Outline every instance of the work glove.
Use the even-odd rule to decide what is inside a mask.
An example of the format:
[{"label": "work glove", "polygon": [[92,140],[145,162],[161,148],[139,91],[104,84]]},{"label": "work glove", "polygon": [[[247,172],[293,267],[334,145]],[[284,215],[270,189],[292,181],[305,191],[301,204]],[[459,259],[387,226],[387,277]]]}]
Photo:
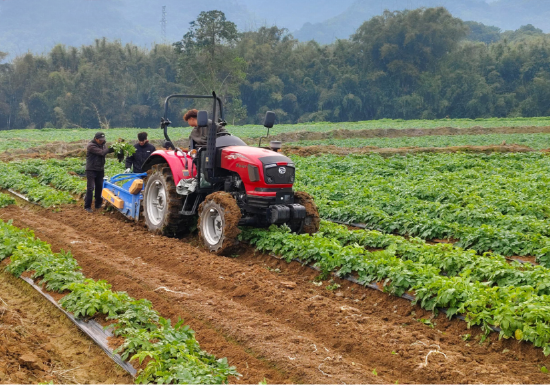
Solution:
[{"label": "work glove", "polygon": [[109,147],[108,152],[108,153],[112,153],[116,151],[111,147]]},{"label": "work glove", "polygon": [[131,168],[127,168],[124,172],[125,173],[131,173]]}]

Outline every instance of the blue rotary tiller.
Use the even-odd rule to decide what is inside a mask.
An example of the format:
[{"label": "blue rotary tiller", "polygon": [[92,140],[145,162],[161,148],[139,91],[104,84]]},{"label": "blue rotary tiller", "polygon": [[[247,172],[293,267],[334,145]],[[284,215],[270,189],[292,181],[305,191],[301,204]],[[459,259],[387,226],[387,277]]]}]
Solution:
[{"label": "blue rotary tiller", "polygon": [[102,197],[109,203],[124,215],[130,219],[137,221],[139,220],[140,208],[141,202],[143,198],[143,178],[147,176],[147,173],[126,173],[124,174],[118,174],[109,179],[105,177],[103,185]]}]

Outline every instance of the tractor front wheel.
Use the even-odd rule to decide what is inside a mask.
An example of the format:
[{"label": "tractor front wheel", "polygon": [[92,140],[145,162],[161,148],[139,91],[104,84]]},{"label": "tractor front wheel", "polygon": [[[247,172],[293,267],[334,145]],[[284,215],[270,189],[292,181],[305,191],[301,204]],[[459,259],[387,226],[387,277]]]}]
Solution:
[{"label": "tractor front wheel", "polygon": [[207,249],[218,254],[223,254],[228,252],[231,248],[237,244],[237,237],[240,232],[238,225],[241,215],[241,211],[232,195],[225,192],[216,192],[207,196],[203,202],[199,205],[199,218],[198,223],[199,235]]}]

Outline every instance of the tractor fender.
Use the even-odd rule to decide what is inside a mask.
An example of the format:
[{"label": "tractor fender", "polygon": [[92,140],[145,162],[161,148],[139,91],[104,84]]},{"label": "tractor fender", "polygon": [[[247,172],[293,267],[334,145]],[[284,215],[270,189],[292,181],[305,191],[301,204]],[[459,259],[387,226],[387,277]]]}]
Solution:
[{"label": "tractor fender", "polygon": [[[155,164],[167,163],[172,172],[174,183],[177,186],[181,179],[195,178],[196,174],[196,169],[193,165],[193,159],[185,153],[177,152],[173,151],[157,150],[146,160],[142,167],[143,171],[149,171]],[[185,168],[185,158],[187,158],[187,163],[189,170]]]}]

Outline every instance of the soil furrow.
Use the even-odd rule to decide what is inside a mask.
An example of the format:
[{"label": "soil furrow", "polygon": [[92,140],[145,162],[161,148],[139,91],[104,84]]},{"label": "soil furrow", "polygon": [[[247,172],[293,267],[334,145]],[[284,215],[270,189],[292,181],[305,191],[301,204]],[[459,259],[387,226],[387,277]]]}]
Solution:
[{"label": "soil furrow", "polygon": [[59,383],[132,383],[132,377],[119,367],[89,338],[77,329],[66,316],[46,300],[27,283],[3,272],[0,277],[0,383],[33,383],[53,381]]},{"label": "soil furrow", "polygon": [[[479,329],[467,330],[465,322],[457,320],[448,321],[442,315],[433,320],[434,328],[417,321],[431,315],[403,300],[345,282],[336,292],[326,290],[327,281],[320,288],[313,284],[316,272],[295,263],[287,264],[272,257],[254,253],[250,247],[242,247],[237,258],[221,257],[206,253],[194,245],[196,239],[178,240],[150,234],[141,226],[126,222],[115,215],[96,213],[91,216],[78,207],[68,207],[58,212],[32,208],[11,207],[0,210],[1,219],[14,219],[15,225],[32,228],[38,237],[52,244],[55,249],[71,250],[88,277],[108,280],[115,290],[124,290],[134,297],[150,299],[161,315],[175,319],[182,317],[197,333],[197,337],[203,348],[219,356],[225,356],[244,375],[240,382],[257,382],[265,378],[270,382],[348,383],[383,382],[513,382],[536,383],[548,381],[547,375],[540,372],[540,367],[549,365],[550,361],[532,345],[509,340],[498,341],[494,333],[485,345],[478,345]],[[462,341],[467,334],[471,334],[471,341]]]}]

